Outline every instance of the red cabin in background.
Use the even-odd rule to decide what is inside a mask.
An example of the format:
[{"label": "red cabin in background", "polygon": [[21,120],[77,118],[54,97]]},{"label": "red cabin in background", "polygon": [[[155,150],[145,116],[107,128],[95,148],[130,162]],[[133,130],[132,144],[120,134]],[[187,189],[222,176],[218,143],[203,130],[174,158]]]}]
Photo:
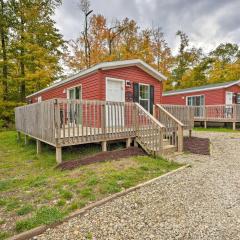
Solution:
[{"label": "red cabin in background", "polygon": [[73,76],[62,81],[56,83],[48,87],[30,95],[27,98],[28,102],[31,103],[57,98],[91,100],[98,100],[116,102],[138,102],[147,110],[152,113],[154,104],[158,104],[162,102],[162,92],[163,86],[162,81],[167,79],[166,77],[141,60],[126,60],[124,61],[120,61],[100,63]]},{"label": "red cabin in background", "polygon": [[234,81],[216,84],[207,85],[203,86],[184,89],[165,92],[163,93],[162,102],[163,104],[182,105],[194,106],[213,105],[223,105],[240,104],[240,80]]}]

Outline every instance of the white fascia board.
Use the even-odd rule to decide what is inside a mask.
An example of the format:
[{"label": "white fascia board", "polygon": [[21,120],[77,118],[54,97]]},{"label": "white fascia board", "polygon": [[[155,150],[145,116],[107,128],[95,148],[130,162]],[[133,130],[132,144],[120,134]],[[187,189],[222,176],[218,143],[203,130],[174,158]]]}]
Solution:
[{"label": "white fascia board", "polygon": [[217,90],[218,89],[227,88],[237,84],[240,84],[240,80],[239,80],[235,82],[224,86],[211,87],[202,89],[190,90],[185,90],[184,92],[184,90],[180,92],[181,91],[174,93],[176,92],[170,93],[163,93],[163,96],[180,95],[179,94],[191,93],[203,91]]}]

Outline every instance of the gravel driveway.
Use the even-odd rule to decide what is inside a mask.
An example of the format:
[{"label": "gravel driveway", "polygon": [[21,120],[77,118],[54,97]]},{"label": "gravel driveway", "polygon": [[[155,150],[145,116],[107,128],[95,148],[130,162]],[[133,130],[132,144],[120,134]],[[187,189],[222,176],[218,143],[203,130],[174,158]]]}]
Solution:
[{"label": "gravel driveway", "polygon": [[82,217],[76,217],[61,225],[53,229],[49,229],[46,233],[35,238],[40,240],[53,239],[111,239],[115,240],[122,239],[126,240],[131,239],[195,239],[240,239],[240,134],[232,133],[203,133],[194,134],[195,136],[210,137],[212,145],[211,156],[204,156],[188,154],[175,157],[176,161],[191,163],[192,167],[162,178],[149,185],[127,195],[119,198],[102,206],[91,210]]}]

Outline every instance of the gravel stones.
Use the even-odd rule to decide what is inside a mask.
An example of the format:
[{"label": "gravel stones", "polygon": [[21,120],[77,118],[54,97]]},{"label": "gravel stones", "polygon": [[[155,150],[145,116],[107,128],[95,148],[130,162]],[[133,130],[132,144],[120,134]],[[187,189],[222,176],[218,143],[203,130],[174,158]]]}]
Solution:
[{"label": "gravel stones", "polygon": [[188,154],[175,156],[173,160],[183,163],[189,163],[193,166],[165,177],[126,195],[118,198],[101,206],[90,210],[83,216],[73,218],[66,222],[52,229],[48,229],[45,233],[37,237],[38,240],[55,239],[67,240],[80,239],[112,239],[116,240],[121,239],[150,239],[185,239],[240,239],[240,135],[235,133],[193,133],[196,137],[211,138],[211,155],[209,156]]}]

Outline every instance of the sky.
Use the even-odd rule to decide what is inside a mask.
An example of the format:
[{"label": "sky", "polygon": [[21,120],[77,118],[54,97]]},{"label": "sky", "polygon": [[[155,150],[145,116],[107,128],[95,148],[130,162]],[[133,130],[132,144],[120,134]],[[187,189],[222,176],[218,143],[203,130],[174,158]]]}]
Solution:
[{"label": "sky", "polygon": [[[91,0],[91,8],[95,14],[102,14],[108,19],[109,24],[115,19],[122,19],[126,17],[136,20],[140,27],[144,28],[146,27],[157,26],[161,27],[169,46],[173,49],[173,53],[176,53],[179,46],[179,40],[176,36],[176,32],[180,30],[186,33],[189,37],[191,44],[197,47],[201,47],[205,52],[209,52],[221,43],[230,42],[240,44],[240,0]],[[60,31],[66,40],[75,39],[78,37],[83,28],[83,16],[79,8],[78,4],[80,0],[63,0],[63,5],[57,9],[54,18]]]}]

